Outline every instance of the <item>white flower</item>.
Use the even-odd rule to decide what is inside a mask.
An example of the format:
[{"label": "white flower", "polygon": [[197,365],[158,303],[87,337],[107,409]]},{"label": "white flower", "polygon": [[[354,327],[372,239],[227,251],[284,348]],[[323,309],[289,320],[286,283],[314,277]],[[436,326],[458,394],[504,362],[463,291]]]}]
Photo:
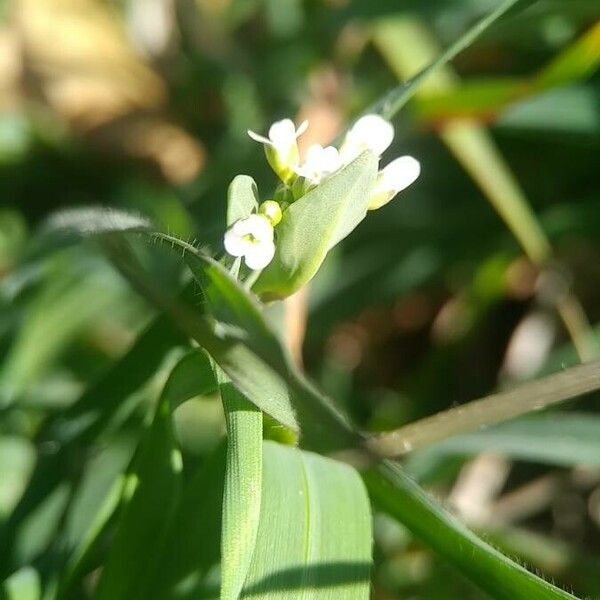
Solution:
[{"label": "white flower", "polygon": [[295,170],[299,164],[299,152],[297,142],[298,137],[304,133],[308,127],[308,121],[304,121],[297,129],[291,119],[284,119],[274,123],[270,128],[268,134],[268,138],[248,130],[248,135],[254,140],[264,144],[265,152],[269,163],[275,172],[285,183],[289,183],[295,176]]},{"label": "white flower", "polygon": [[343,161],[346,164],[352,161],[366,150],[370,150],[374,154],[379,157],[390,145],[394,136],[394,128],[392,124],[381,116],[374,114],[368,114],[358,119],[349,130],[346,135],[340,151]]},{"label": "white flower", "polygon": [[274,231],[272,224],[264,215],[253,214],[235,222],[226,232],[224,238],[224,245],[227,253],[235,257],[244,257],[245,263],[250,269],[257,270],[265,268],[272,260],[275,252]]},{"label": "white flower", "polygon": [[307,179],[312,184],[317,185],[324,179],[335,172],[343,166],[342,160],[337,148],[330,146],[324,147],[319,144],[314,144],[309,147],[304,164],[296,169],[297,174]]},{"label": "white flower", "polygon": [[369,206],[369,210],[377,209],[386,204],[399,192],[403,190],[413,183],[420,176],[420,163],[414,158],[410,156],[403,156],[394,160],[385,167],[378,175]]}]

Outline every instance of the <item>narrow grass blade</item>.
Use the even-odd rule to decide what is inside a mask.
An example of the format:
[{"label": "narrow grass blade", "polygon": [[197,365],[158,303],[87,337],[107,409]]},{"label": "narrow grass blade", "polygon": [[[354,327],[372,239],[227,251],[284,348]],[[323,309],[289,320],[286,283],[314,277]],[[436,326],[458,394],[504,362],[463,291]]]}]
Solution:
[{"label": "narrow grass blade", "polygon": [[[552,250],[546,235],[532,210],[522,189],[487,131],[475,121],[467,119],[448,120],[440,130],[440,136],[463,167],[481,189],[508,227],[529,258],[539,266],[544,266],[551,257]],[[444,66],[434,59],[437,53],[437,43],[418,19],[410,17],[400,17],[394,20],[387,20],[374,29],[374,40],[388,63],[400,79],[408,77],[433,60],[433,65],[440,67],[419,89],[413,86],[412,91],[422,93],[455,89],[458,84],[457,76],[448,65]],[[583,361],[597,356],[598,349],[590,333],[590,325],[577,299],[571,295],[567,295],[557,302],[556,307]],[[502,10],[503,4],[496,10]]]},{"label": "narrow grass blade", "polygon": [[225,469],[225,444],[220,444],[184,485],[181,498],[161,556],[159,560],[160,568],[154,575],[148,598],[154,600],[179,600],[210,597],[214,598],[218,597],[218,590],[208,596],[205,579],[208,571],[219,563],[220,551],[221,523]]},{"label": "narrow grass blade", "polygon": [[223,507],[221,543],[221,600],[236,600],[241,592],[251,561],[256,541],[259,522],[261,495],[262,473],[262,413],[239,392],[223,373],[219,373],[220,387],[227,425],[227,451]]},{"label": "narrow grass blade", "polygon": [[[379,101],[373,105],[365,112],[369,113],[373,112],[378,113],[387,118],[391,118],[419,91],[421,86],[434,74],[441,68],[452,60],[481,36],[485,31],[510,10],[520,4],[530,3],[534,0],[505,0],[495,9],[479,21],[447,49],[409,80],[393,89]],[[410,44],[405,40],[398,38],[398,43]]]},{"label": "narrow grass blade", "polygon": [[482,540],[434,501],[397,465],[386,460],[380,466],[365,473],[364,477],[370,494],[376,505],[399,521],[496,600],[548,600],[571,599],[575,597],[534,575]]},{"label": "narrow grass blade", "polygon": [[158,562],[180,495],[182,482],[182,460],[174,438],[171,419],[169,389],[166,385],[167,393],[161,398],[152,424],[141,442],[125,482],[122,512],[119,516],[117,531],[104,567],[96,595],[99,600],[140,599],[147,597],[152,573],[159,567]]},{"label": "narrow grass blade", "polygon": [[508,456],[516,460],[522,460],[569,467],[581,465],[600,469],[600,417],[594,414],[574,413],[554,413],[549,415],[530,417],[511,423],[504,424],[485,431],[460,435],[415,453],[414,458],[415,464],[428,457],[454,455],[467,456],[484,452],[493,452]]},{"label": "narrow grass blade", "polygon": [[464,82],[460,87],[436,93],[429,94],[418,99],[416,113],[419,119],[427,122],[438,123],[451,118],[471,118],[488,121],[497,117],[511,104],[529,99],[533,100],[543,92],[558,87],[576,83],[590,76],[600,66],[600,22],[594,25],[578,39],[561,52],[546,66],[540,71],[532,76],[514,79],[497,78],[481,81]]},{"label": "narrow grass blade", "polygon": [[0,535],[4,543],[0,545],[0,569],[22,566],[16,553],[17,534],[22,523],[35,514],[46,499],[51,496],[62,486],[78,479],[87,454],[82,450],[102,433],[123,401],[154,374],[169,349],[184,342],[184,338],[171,324],[167,317],[159,317],[142,332],[127,353],[122,357],[70,407],[59,416],[48,419],[37,438],[39,444],[49,443],[58,444],[58,452],[40,455],[23,496],[7,522],[1,524]]},{"label": "narrow grass blade", "polygon": [[504,392],[500,392],[436,414],[370,440],[371,447],[378,453],[385,456],[398,456],[458,434],[477,430],[534,411],[543,409],[586,393],[600,389],[600,360],[574,367]]},{"label": "narrow grass blade", "polygon": [[369,596],[369,573],[371,561],[371,517],[368,499],[359,476],[351,467],[323,457],[271,442],[264,442],[264,459],[263,495],[257,545],[242,597],[249,598],[287,600],[302,598],[309,600],[366,600]]}]

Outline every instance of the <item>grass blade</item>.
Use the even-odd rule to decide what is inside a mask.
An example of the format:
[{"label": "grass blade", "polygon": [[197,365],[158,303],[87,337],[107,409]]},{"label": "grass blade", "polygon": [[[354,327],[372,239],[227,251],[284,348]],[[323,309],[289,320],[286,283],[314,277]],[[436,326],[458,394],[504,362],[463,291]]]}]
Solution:
[{"label": "grass blade", "polygon": [[[495,427],[483,432],[475,432],[458,436],[432,446],[414,454],[415,464],[427,457],[452,455],[467,456],[483,452],[494,452],[516,459],[569,467],[580,465],[600,468],[600,418],[594,414],[574,413],[555,413],[548,415],[530,417],[514,422]],[[409,461],[413,459],[412,454]]]},{"label": "grass blade", "polygon": [[[389,119],[393,117],[419,90],[422,85],[435,73],[478,39],[485,31],[510,10],[520,4],[531,3],[532,0],[505,0],[495,9],[479,21],[426,67],[413,77],[392,90],[379,101],[369,108],[365,113],[377,113]],[[400,38],[398,43],[407,43]]]},{"label": "grass blade", "polygon": [[[542,267],[547,263],[552,254],[551,246],[524,193],[486,129],[473,120],[467,119],[448,120],[440,130],[440,136],[463,167],[481,189],[508,227],[531,261]],[[438,45],[419,20],[409,17],[400,17],[383,23],[374,29],[374,40],[385,58],[400,79],[408,77],[425,64],[433,63],[408,83],[418,79],[420,86],[411,87],[410,97],[415,93],[450,90],[457,86],[458,78],[449,66],[434,59]],[[557,301],[556,307],[583,361],[597,356],[598,349],[591,334],[589,322],[578,301],[573,295],[566,294]],[[423,73],[432,74],[430,68],[435,65],[435,73],[425,81],[421,78]],[[496,10],[502,10],[503,4]]]},{"label": "grass blade", "polygon": [[227,431],[227,450],[222,522],[221,549],[222,562],[221,571],[221,600],[236,600],[241,592],[251,561],[257,535],[260,511],[262,475],[262,412],[246,399],[233,385],[224,374],[219,373],[221,396],[225,412]]},{"label": "grass blade", "polygon": [[477,430],[534,411],[546,408],[600,388],[600,361],[589,363],[573,367],[567,370],[520,386],[514,389],[497,393],[475,401],[438,413],[372,439],[369,444],[379,454],[390,457],[400,455],[461,433]]},{"label": "grass blade", "polygon": [[548,600],[571,599],[575,597],[534,575],[482,540],[435,502],[396,464],[387,461],[363,475],[373,500],[381,509],[397,519],[496,600]]}]

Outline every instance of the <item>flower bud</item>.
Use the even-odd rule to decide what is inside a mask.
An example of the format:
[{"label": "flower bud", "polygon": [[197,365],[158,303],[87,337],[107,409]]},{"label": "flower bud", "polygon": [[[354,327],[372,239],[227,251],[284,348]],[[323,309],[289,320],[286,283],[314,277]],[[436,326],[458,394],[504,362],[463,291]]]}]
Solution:
[{"label": "flower bud", "polygon": [[383,206],[395,197],[397,193],[403,190],[413,183],[418,177],[420,173],[420,163],[414,158],[410,156],[402,156],[389,163],[383,170],[379,172],[369,205],[369,210],[374,210]]},{"label": "flower bud", "polygon": [[267,200],[260,205],[258,209],[259,214],[264,215],[270,222],[273,227],[274,227],[281,221],[282,217],[282,211],[280,205],[276,201],[272,200]]},{"label": "flower bud", "polygon": [[296,170],[300,161],[299,151],[297,141],[298,137],[304,133],[308,126],[308,121],[304,121],[296,130],[294,123],[289,119],[285,119],[272,124],[268,133],[268,138],[260,135],[252,131],[248,131],[248,135],[253,139],[263,144],[268,162],[274,171],[283,182],[290,185],[296,178]]}]

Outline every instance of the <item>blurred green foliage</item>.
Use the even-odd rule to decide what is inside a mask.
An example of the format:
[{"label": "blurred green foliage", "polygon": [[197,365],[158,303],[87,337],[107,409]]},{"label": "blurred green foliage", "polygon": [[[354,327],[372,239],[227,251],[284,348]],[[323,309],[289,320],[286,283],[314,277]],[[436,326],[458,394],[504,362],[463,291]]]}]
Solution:
[{"label": "blurred green foliage", "polygon": [[[0,598],[27,600],[59,589],[72,598],[91,598],[111,537],[85,546],[103,501],[109,502],[155,410],[159,392],[185,341],[165,318],[158,316],[125,283],[92,243],[49,255],[35,253],[43,220],[57,208],[98,204],[140,212],[166,230],[221,254],[228,184],[236,174],[250,174],[257,182],[261,201],[273,196],[275,183],[262,154],[245,130],[264,131],[277,117],[309,118],[315,141],[329,142],[357,115],[397,82],[372,38],[373,28],[407,15],[418,18],[444,47],[498,3],[492,0],[172,0],[69,1],[17,0],[0,3],[0,569],[5,582]],[[510,14],[453,62],[463,83],[455,90],[414,100],[393,120],[398,134],[389,155],[412,154],[422,162],[422,178],[400,198],[373,214],[329,256],[311,286],[305,309],[291,309],[291,319],[307,324],[302,354],[306,372],[342,405],[362,430],[385,431],[548,370],[555,370],[577,361],[552,300],[565,285],[574,291],[593,325],[600,321],[600,79],[595,70],[600,59],[599,4],[592,0],[540,0]],[[477,510],[457,505],[495,545],[579,596],[600,596],[600,475],[595,447],[600,434],[598,394],[577,401],[576,414],[520,422],[414,453],[407,466],[439,496],[453,503],[469,480],[471,458],[489,450],[501,454],[497,488],[483,477],[480,486],[490,491]],[[466,116],[487,127],[518,181],[556,252],[547,270],[524,260],[515,239],[437,136],[447,119]],[[219,527],[224,416],[211,394],[177,407],[174,434],[183,453],[182,471],[153,461],[150,447],[145,468],[161,468],[182,487],[170,534],[192,543],[195,526]],[[387,516],[375,515],[373,598],[483,598],[481,592]],[[218,545],[206,549],[202,564],[187,567],[185,554],[170,558],[174,578],[181,582],[178,598],[214,597]],[[163,289],[176,290],[185,283],[180,262],[163,248],[135,242],[136,254]],[[83,572],[70,572],[70,556],[83,552]],[[199,489],[203,490],[203,505],[193,505]],[[56,31],[46,38],[41,22]],[[114,553],[112,568],[125,568]],[[555,451],[561,435],[566,451]],[[105,522],[109,537],[115,523]]]}]

